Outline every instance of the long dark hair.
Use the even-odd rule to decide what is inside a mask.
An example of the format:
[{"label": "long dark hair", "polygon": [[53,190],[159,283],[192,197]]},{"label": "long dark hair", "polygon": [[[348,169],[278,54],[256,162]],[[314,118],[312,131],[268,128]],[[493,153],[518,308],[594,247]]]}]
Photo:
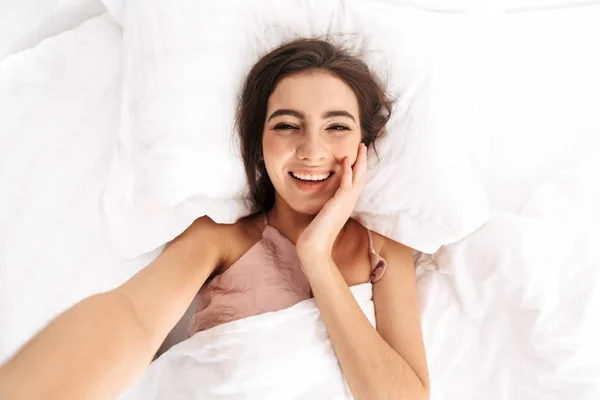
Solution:
[{"label": "long dark hair", "polygon": [[275,190],[268,176],[263,159],[262,139],[268,100],[280,80],[285,77],[310,70],[322,70],[340,78],[351,87],[358,100],[362,135],[362,142],[369,146],[385,132],[385,126],[391,116],[392,102],[387,96],[383,85],[362,59],[343,47],[321,39],[298,39],[280,46],[264,56],[253,66],[244,83],[237,111],[236,126],[240,136],[241,153],[250,190],[250,207],[253,213],[269,211],[273,207],[275,199]]}]

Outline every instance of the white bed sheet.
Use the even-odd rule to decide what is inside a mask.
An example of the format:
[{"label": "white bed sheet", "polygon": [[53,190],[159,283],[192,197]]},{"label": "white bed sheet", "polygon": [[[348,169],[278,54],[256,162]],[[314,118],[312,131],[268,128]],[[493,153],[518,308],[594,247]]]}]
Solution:
[{"label": "white bed sheet", "polygon": [[[600,399],[599,333],[594,318],[600,314],[600,269],[592,251],[599,238],[600,219],[594,209],[600,198],[593,168],[599,168],[593,154],[599,121],[595,106],[598,76],[593,73],[597,60],[590,52],[595,42],[583,41],[573,49],[568,41],[554,35],[554,46],[569,52],[565,63],[548,67],[568,78],[575,67],[580,80],[561,80],[560,91],[540,92],[545,83],[532,66],[508,86],[495,86],[492,91],[482,93],[482,117],[493,129],[482,171],[495,209],[489,223],[470,237],[434,255],[419,257],[419,289],[433,389],[432,399]],[[98,200],[108,173],[112,143],[118,124],[121,61],[119,28],[106,14],[26,50],[0,61],[0,303],[0,362],[10,355],[50,318],[87,295],[116,286],[148,262],[154,255],[124,263],[111,250]],[[525,21],[494,21],[516,27],[502,53],[488,53],[480,80],[506,78],[506,64],[497,65],[492,62],[508,55],[526,57],[537,66],[552,60],[552,49],[541,31],[538,36],[527,35]],[[593,36],[591,8],[579,23],[580,32]],[[559,157],[545,161],[542,157],[527,158],[536,149]],[[544,51],[529,55],[525,49],[535,46]],[[536,113],[527,113],[527,104],[536,104]],[[503,128],[493,128],[501,115]],[[549,30],[553,21],[546,20],[544,27]],[[517,157],[509,164],[509,154]],[[588,101],[580,102],[582,92]],[[551,140],[542,142],[545,133]]]},{"label": "white bed sheet", "polygon": [[468,238],[445,248],[436,254],[419,281],[424,330],[430,364],[434,398],[453,399],[463,398],[508,399],[600,399],[600,328],[596,320],[600,312],[600,263],[594,249],[600,239],[600,185],[594,183],[600,164],[600,153],[596,153],[550,176],[537,186],[520,216],[509,212],[494,211],[488,223]]}]

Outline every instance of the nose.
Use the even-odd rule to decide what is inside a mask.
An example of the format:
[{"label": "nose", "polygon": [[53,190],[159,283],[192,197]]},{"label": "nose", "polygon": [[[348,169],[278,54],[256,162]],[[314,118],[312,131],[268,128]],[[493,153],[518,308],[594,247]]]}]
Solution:
[{"label": "nose", "polygon": [[320,134],[320,132],[306,132],[302,137],[297,149],[297,157],[302,160],[315,162],[322,161],[327,159],[328,151],[326,144]]}]

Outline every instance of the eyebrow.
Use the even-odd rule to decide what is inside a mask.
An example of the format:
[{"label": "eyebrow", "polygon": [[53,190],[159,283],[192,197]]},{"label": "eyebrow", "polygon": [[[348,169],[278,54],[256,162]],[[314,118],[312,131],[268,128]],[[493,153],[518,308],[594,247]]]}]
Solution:
[{"label": "eyebrow", "polygon": [[280,116],[287,115],[295,117],[299,119],[303,119],[305,118],[304,114],[301,113],[297,111],[289,109],[278,109],[271,114],[268,119],[267,122],[276,117]]},{"label": "eyebrow", "polygon": [[[299,111],[288,109],[278,109],[271,114],[267,120],[267,122],[274,118],[279,116],[286,115],[295,117],[299,119],[305,119],[305,115]],[[332,110],[324,113],[322,116],[323,119],[326,119],[334,117],[345,117],[350,119],[355,122],[356,121],[353,115],[348,112],[344,110]]]},{"label": "eyebrow", "polygon": [[326,119],[334,117],[345,117],[350,119],[356,123],[355,119],[352,114],[344,110],[333,110],[325,113],[322,116],[323,119]]}]

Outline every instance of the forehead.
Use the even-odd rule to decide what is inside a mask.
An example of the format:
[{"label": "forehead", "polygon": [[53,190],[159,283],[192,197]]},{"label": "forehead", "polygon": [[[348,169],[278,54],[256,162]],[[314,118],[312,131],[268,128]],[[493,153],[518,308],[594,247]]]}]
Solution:
[{"label": "forehead", "polygon": [[317,113],[329,110],[346,110],[358,118],[358,113],[359,107],[357,98],[350,86],[341,79],[331,74],[320,71],[312,71],[293,75],[283,78],[276,86],[268,101],[267,109],[269,112],[280,108],[293,109],[309,114],[313,111]]}]

